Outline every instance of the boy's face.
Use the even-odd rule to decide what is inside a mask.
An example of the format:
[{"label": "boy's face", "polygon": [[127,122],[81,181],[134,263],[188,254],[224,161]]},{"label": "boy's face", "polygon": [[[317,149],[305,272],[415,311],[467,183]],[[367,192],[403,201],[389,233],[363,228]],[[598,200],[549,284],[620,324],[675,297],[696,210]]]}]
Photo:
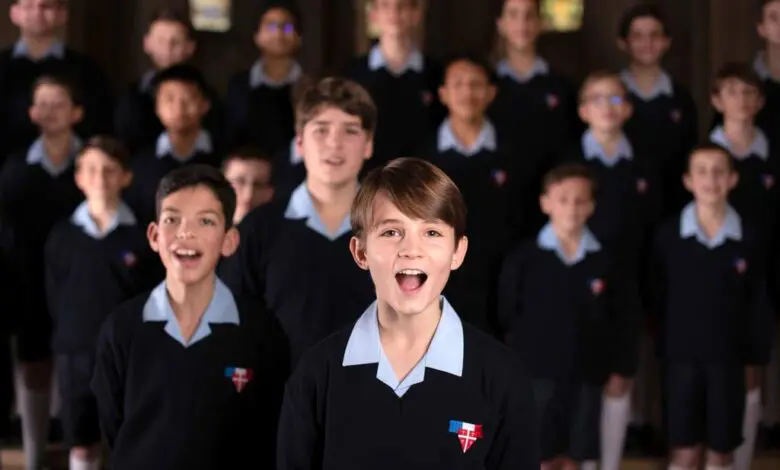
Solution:
[{"label": "boy's face", "polygon": [[275,57],[288,57],[294,54],[300,43],[300,37],[296,29],[294,20],[291,14],[286,10],[282,8],[274,8],[265,13],[261,19],[256,33],[254,38],[256,46],[262,51],[264,55]]},{"label": "boy's face", "polygon": [[413,0],[374,0],[369,13],[371,22],[376,26],[383,36],[396,37],[407,37],[413,35],[421,20],[421,10],[418,4]]},{"label": "boy's face", "polygon": [[373,149],[372,136],[363,128],[361,119],[357,116],[348,114],[336,107],[326,107],[302,128],[301,134],[296,138],[297,152],[302,155],[307,172],[307,178],[328,186],[343,186],[356,180],[363,164],[372,154]]},{"label": "boy's face", "polygon": [[581,230],[593,213],[595,205],[593,199],[591,182],[584,178],[572,177],[549,186],[541,197],[540,201],[543,212],[549,217],[551,223],[556,229],[565,233],[575,233]]},{"label": "boy's face", "polygon": [[766,4],[765,6],[764,6],[761,19],[757,26],[757,30],[760,37],[766,41],[769,45],[780,45],[780,0]]},{"label": "boy's face", "polygon": [[172,21],[164,21],[160,20],[152,23],[144,38],[144,51],[157,69],[164,69],[179,64],[187,62],[193,55],[196,48],[196,43],[190,37],[186,27],[178,22]]},{"label": "boy's face", "polygon": [[352,237],[350,248],[354,258],[360,268],[369,270],[376,289],[377,298],[388,304],[393,311],[405,315],[414,315],[424,312],[438,301],[452,270],[459,268],[465,257],[468,243],[465,237],[456,242],[453,227],[441,221],[427,221],[411,218],[403,213],[383,194],[378,194],[374,202],[372,227],[367,227],[364,240]]},{"label": "boy's face", "polygon": [[541,31],[542,25],[536,0],[505,0],[501,15],[497,20],[497,28],[500,34],[507,42],[510,47],[517,50],[525,50],[535,45],[537,39]]},{"label": "boy's face", "polygon": [[211,276],[221,256],[231,256],[238,247],[239,237],[235,227],[225,231],[226,223],[222,205],[212,190],[204,186],[196,186],[171,193],[161,201],[160,214],[157,221],[150,224],[147,233],[151,248],[159,254],[167,272],[167,279],[176,281],[186,285],[195,285]]},{"label": "boy's face", "polygon": [[31,121],[41,128],[44,133],[56,134],[68,131],[81,120],[83,113],[82,108],[74,104],[67,90],[61,86],[53,84],[44,84],[37,87],[33,95],[33,101],[29,111]]},{"label": "boy's face", "polygon": [[66,24],[68,16],[66,2],[62,0],[17,0],[11,5],[10,13],[11,22],[21,30],[23,34],[39,37],[49,36],[56,33],[58,29]]},{"label": "boy's face", "polygon": [[467,61],[459,61],[454,63],[447,69],[444,83],[439,90],[440,99],[448,109],[451,116],[455,118],[467,121],[474,121],[483,117],[487,108],[495,96],[496,90],[489,80],[484,70],[480,67]]},{"label": "boy's face", "polygon": [[170,132],[183,132],[190,131],[200,128],[203,118],[209,110],[209,102],[202,94],[196,85],[172,80],[163,83],[159,86],[156,100],[157,114],[166,130]]},{"label": "boy's face", "polygon": [[256,159],[231,158],[227,163],[224,172],[225,177],[233,185],[237,198],[237,204],[233,223],[238,223],[253,209],[269,202],[273,196],[274,190],[271,184],[271,166],[269,162]]},{"label": "boy's face", "polygon": [[631,104],[627,101],[624,89],[616,77],[594,81],[588,85],[583,96],[583,101],[580,105],[579,112],[581,119],[593,129],[602,132],[613,132],[622,128],[624,123],[630,117],[632,110]]},{"label": "boy's face", "polygon": [[640,17],[633,20],[630,27],[627,38],[618,40],[618,44],[621,50],[627,52],[633,62],[646,66],[653,66],[658,65],[669,48],[672,40],[666,36],[664,29],[663,24],[655,18],[651,17]]},{"label": "boy's face", "polygon": [[732,78],[724,80],[719,89],[719,91],[712,96],[712,104],[727,120],[748,121],[752,122],[763,106],[764,100],[760,92],[756,87],[736,78]]},{"label": "boy's face", "polygon": [[707,150],[698,152],[690,158],[688,170],[684,176],[684,182],[686,189],[692,193],[697,203],[712,205],[725,203],[729,193],[735,186],[738,180],[738,174],[732,170],[729,164],[730,156],[719,150]]},{"label": "boy's face", "polygon": [[129,186],[133,174],[126,170],[116,161],[98,149],[88,149],[77,159],[75,178],[77,186],[85,195],[87,199],[108,202],[115,202],[120,199],[122,191]]}]

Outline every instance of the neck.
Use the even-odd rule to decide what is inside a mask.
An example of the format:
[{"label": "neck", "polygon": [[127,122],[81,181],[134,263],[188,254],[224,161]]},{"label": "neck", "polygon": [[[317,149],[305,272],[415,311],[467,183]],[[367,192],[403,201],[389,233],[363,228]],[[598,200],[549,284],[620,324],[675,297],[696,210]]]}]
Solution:
[{"label": "neck", "polygon": [[508,48],[506,57],[512,69],[522,76],[531,71],[535,64],[537,57],[535,46],[530,46],[524,49]]},{"label": "neck", "polygon": [[603,147],[607,147],[614,146],[618,144],[622,137],[622,132],[620,128],[615,129],[601,130],[591,129],[592,134],[597,142]]},{"label": "neck", "polygon": [[585,229],[584,225],[573,230],[565,230],[552,224],[553,231],[560,242],[564,244],[579,244]]},{"label": "neck", "polygon": [[168,135],[175,155],[186,157],[192,155],[195,145],[195,143],[200,133],[200,128],[188,130],[177,132],[169,132]]},{"label": "neck", "polygon": [[295,60],[291,57],[288,56],[284,57],[273,57],[265,56],[262,60],[263,73],[273,81],[278,82],[282,82],[289,76],[295,64]]},{"label": "neck", "polygon": [[472,146],[476,141],[478,139],[484,124],[484,116],[480,116],[472,120],[454,119],[450,119],[450,127],[457,140],[468,147]]},{"label": "neck", "polygon": [[98,200],[93,198],[87,200],[89,214],[102,233],[106,229],[118,212],[119,202],[119,198]]},{"label": "neck", "polygon": [[719,226],[721,222],[725,219],[727,208],[727,203],[725,200],[721,202],[713,204],[696,204],[696,213],[698,221],[705,226],[713,226],[711,225]]},{"label": "neck", "polygon": [[339,208],[348,211],[353,202],[358,190],[358,181],[355,179],[340,185],[334,185],[324,184],[310,178],[306,179],[306,185],[315,207],[319,213],[324,207],[333,208]]},{"label": "neck", "polygon": [[632,62],[629,66],[629,71],[636,80],[643,79],[650,80],[648,79],[656,80],[662,73],[662,69],[660,64],[655,64],[649,65]]},{"label": "neck", "polygon": [[440,302],[438,298],[422,312],[415,315],[404,315],[394,311],[386,302],[378,302],[377,313],[381,340],[404,346],[410,349],[424,344],[427,348],[435,333],[442,314]]},{"label": "neck", "polygon": [[29,55],[35,59],[41,59],[55,42],[58,38],[54,35],[44,35],[40,36],[26,35],[22,34],[21,38],[27,48]]},{"label": "neck", "polygon": [[723,125],[723,129],[729,142],[739,143],[752,142],[755,136],[755,127],[752,121],[734,120],[726,120]]},{"label": "neck", "polygon": [[70,158],[72,150],[72,135],[70,131],[52,134],[43,134],[43,143],[49,160],[56,165],[63,163]]},{"label": "neck", "polygon": [[214,295],[216,275],[212,272],[209,276],[196,284],[188,285],[176,280],[166,277],[166,283],[167,293],[172,309],[178,320],[183,321],[196,321],[200,319],[205,312]]},{"label": "neck", "polygon": [[408,58],[415,48],[415,44],[411,37],[406,37],[402,35],[394,35],[381,38],[379,45],[381,51],[386,61],[392,64],[397,63],[401,64],[405,63]]},{"label": "neck", "polygon": [[769,71],[771,76],[776,78],[780,76],[780,45],[770,44],[768,42],[766,49],[763,54],[764,60]]}]

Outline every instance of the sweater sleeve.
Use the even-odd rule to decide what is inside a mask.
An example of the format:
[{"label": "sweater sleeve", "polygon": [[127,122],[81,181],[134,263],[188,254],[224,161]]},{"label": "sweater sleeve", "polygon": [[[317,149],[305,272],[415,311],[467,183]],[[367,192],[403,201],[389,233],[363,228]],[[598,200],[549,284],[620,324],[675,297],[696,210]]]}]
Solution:
[{"label": "sweater sleeve", "polygon": [[610,372],[626,377],[634,376],[638,363],[638,347],[641,323],[641,304],[637,282],[634,277],[625,273],[625,269],[616,266],[612,271],[611,290],[611,300],[612,339],[611,343],[612,349],[610,356],[612,360]]},{"label": "sweater sleeve", "polygon": [[503,264],[498,283],[498,315],[499,331],[503,338],[510,332],[516,319],[522,315],[521,307],[522,277],[523,266],[525,257],[521,249],[516,249],[507,256]]},{"label": "sweater sleeve", "polygon": [[110,448],[114,447],[118,435],[124,419],[124,413],[123,404],[125,392],[125,363],[126,357],[121,344],[118,338],[115,318],[109,318],[103,325],[98,340],[95,369],[91,383],[91,388],[96,398],[98,410],[98,416],[101,428]]}]

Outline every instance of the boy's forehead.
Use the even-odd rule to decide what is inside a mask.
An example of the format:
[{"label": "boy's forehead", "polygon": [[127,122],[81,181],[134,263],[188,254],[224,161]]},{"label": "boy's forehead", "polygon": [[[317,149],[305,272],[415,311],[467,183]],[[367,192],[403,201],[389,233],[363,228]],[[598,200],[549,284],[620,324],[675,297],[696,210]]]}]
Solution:
[{"label": "boy's forehead", "polygon": [[487,74],[481,66],[466,59],[458,59],[450,64],[445,72],[445,78],[451,78],[456,76],[460,77],[465,75],[468,76],[479,75],[487,79]]},{"label": "boy's forehead", "polygon": [[625,94],[625,89],[619,78],[615,76],[610,76],[606,77],[601,77],[588,81],[585,87],[585,95],[591,95],[595,93],[602,92]]},{"label": "boy's forehead", "polygon": [[171,79],[160,83],[159,90],[161,93],[172,94],[180,94],[189,96],[193,98],[197,98],[202,96],[201,92],[196,84],[183,80]]},{"label": "boy's forehead", "polygon": [[214,191],[204,185],[198,185],[179,189],[165,196],[161,201],[161,209],[187,213],[214,212],[223,215],[221,203]]},{"label": "boy's forehead", "polygon": [[315,123],[344,124],[345,125],[360,125],[362,124],[360,116],[349,114],[343,110],[333,105],[324,105],[319,109],[318,109],[308,124]]},{"label": "boy's forehead", "polygon": [[548,192],[564,192],[568,193],[573,192],[577,192],[590,193],[591,187],[591,181],[586,178],[578,176],[570,176],[553,183],[548,186]]},{"label": "boy's forehead", "polygon": [[178,35],[188,37],[188,32],[186,27],[180,22],[168,19],[157,19],[149,26],[149,33],[153,35],[167,35],[165,36]]},{"label": "boy's forehead", "polygon": [[630,29],[632,31],[663,30],[663,25],[661,21],[654,16],[650,15],[646,15],[642,16],[638,16],[631,20]]},{"label": "boy's forehead", "polygon": [[780,0],[774,0],[766,3],[763,7],[763,13],[776,12],[780,12]]},{"label": "boy's forehead", "polygon": [[729,77],[724,77],[721,81],[721,90],[725,88],[747,88],[758,89],[755,85],[745,80],[741,77],[735,76],[731,76]]},{"label": "boy's forehead", "polygon": [[286,8],[280,7],[274,7],[270,9],[264,13],[261,19],[261,23],[266,23],[274,21],[288,21],[292,20],[293,16]]},{"label": "boy's forehead", "polygon": [[712,149],[705,150],[700,150],[694,153],[691,157],[691,166],[704,166],[729,167],[729,159],[732,157],[724,151]]}]

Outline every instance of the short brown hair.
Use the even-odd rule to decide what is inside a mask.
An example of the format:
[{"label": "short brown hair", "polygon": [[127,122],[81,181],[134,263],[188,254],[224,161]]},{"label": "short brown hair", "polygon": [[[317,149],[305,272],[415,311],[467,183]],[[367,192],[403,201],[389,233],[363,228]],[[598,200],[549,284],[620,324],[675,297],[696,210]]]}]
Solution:
[{"label": "short brown hair", "polygon": [[713,142],[706,142],[695,147],[688,156],[686,168],[686,172],[690,172],[690,166],[693,159],[697,154],[705,152],[717,152],[723,154],[726,158],[729,171],[734,172],[736,169],[734,158],[729,150],[721,145]]},{"label": "short brown hair", "polygon": [[188,14],[183,10],[171,7],[172,6],[164,6],[155,10],[149,18],[147,28],[147,32],[156,22],[167,22],[179,24],[186,30],[189,40],[194,40],[195,36],[195,30],[191,22]]},{"label": "short brown hair", "polygon": [[[407,3],[411,6],[415,8],[421,6],[422,0],[406,0]],[[376,4],[377,0],[368,0],[368,4],[372,7]]]},{"label": "short brown hair", "polygon": [[237,147],[227,154],[222,163],[222,171],[224,172],[229,164],[234,161],[256,161],[265,162],[272,166],[273,166],[273,158],[268,153],[258,146],[250,145],[246,145]]},{"label": "short brown hair", "polygon": [[296,106],[296,131],[300,133],[308,122],[315,118],[324,108],[334,107],[346,113],[360,118],[362,128],[366,131],[373,134],[377,119],[377,109],[369,93],[359,84],[350,80],[339,77],[329,77],[321,80],[303,92]]},{"label": "short brown hair", "polygon": [[433,164],[417,158],[397,158],[383,167],[374,170],[365,178],[353,203],[350,216],[354,237],[363,238],[366,232],[374,227],[375,223],[373,219],[374,203],[377,196],[383,194],[404,214],[411,218],[442,221],[454,229],[456,240],[460,240],[465,234],[466,226],[466,206],[462,195],[456,184],[440,169]]},{"label": "short brown hair", "polygon": [[106,135],[98,135],[89,139],[79,153],[78,159],[90,150],[96,150],[101,152],[118,164],[125,170],[130,170],[130,155],[127,149],[123,143],[117,139]]},{"label": "short brown hair", "polygon": [[628,95],[628,90],[618,74],[614,72],[606,70],[600,70],[589,73],[584,80],[579,92],[579,97],[580,103],[583,103],[589,88],[596,83],[605,80],[611,80],[616,82],[620,87],[625,95]]},{"label": "short brown hair", "polygon": [[555,167],[544,176],[542,184],[542,190],[543,194],[547,192],[551,186],[555,185],[570,179],[586,179],[590,184],[591,194],[595,195],[597,188],[597,181],[594,172],[587,165],[579,163],[566,163]]},{"label": "short brown hair", "polygon": [[78,106],[83,106],[83,97],[80,89],[76,82],[71,76],[63,74],[47,74],[41,76],[33,83],[32,92],[33,97],[39,87],[46,86],[54,86],[59,87],[66,91],[73,105]]},{"label": "short brown hair", "polygon": [[745,62],[730,62],[723,65],[717,72],[713,83],[712,94],[719,94],[725,82],[731,80],[737,80],[757,89],[762,95],[764,92],[764,88],[762,80],[752,66]]}]

